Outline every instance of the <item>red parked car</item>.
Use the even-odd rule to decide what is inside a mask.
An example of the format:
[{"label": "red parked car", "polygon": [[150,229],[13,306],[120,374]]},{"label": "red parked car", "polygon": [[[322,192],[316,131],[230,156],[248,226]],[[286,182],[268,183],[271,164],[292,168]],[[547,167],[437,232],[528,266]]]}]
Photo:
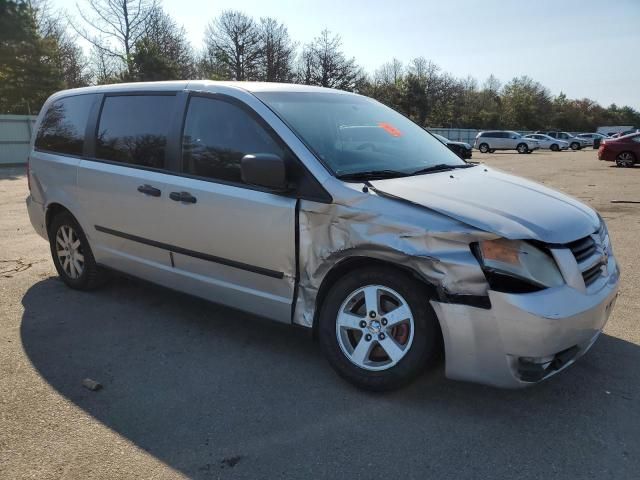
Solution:
[{"label": "red parked car", "polygon": [[598,152],[598,157],[600,160],[615,161],[618,167],[631,167],[635,164],[640,162],[640,132],[613,139],[608,139],[601,143]]}]

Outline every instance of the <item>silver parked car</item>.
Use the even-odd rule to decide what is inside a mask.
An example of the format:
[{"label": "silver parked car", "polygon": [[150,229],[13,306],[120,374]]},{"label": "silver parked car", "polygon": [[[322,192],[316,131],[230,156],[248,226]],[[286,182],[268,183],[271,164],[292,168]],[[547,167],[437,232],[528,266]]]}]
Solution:
[{"label": "silver parked car", "polygon": [[479,133],[476,137],[474,145],[482,153],[492,153],[497,150],[515,150],[521,154],[530,153],[540,148],[539,144],[536,140],[525,138],[519,133],[512,131],[484,131]]},{"label": "silver parked car", "polygon": [[339,374],[363,389],[386,390],[399,387],[421,373],[443,346],[447,377],[507,387],[521,387],[548,378],[574,362],[594,344],[612,311],[618,288],[619,272],[604,221],[592,208],[545,186],[483,166],[464,162],[429,133],[396,112],[367,97],[329,89],[285,84],[185,81],[92,87],[56,93],[45,103],[38,118],[30,155],[28,211],[35,230],[49,242],[53,261],[62,280],[71,288],[86,290],[100,286],[109,271],[119,271],[280,322],[302,326],[314,332],[329,361]]},{"label": "silver parked car", "polygon": [[590,146],[593,142],[588,139],[582,138],[575,136],[570,133],[562,131],[537,131],[536,134],[544,134],[556,139],[561,140],[568,142],[571,149],[574,150],[579,150],[585,147]]},{"label": "silver parked car", "polygon": [[561,140],[542,134],[529,134],[524,136],[524,138],[529,138],[535,140],[539,143],[541,149],[548,149],[553,151],[566,150],[569,148],[569,143],[563,140]]}]

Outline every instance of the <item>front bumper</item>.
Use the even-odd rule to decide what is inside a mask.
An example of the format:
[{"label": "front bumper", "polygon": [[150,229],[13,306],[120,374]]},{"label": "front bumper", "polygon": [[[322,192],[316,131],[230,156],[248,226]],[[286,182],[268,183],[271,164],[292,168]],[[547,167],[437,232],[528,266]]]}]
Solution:
[{"label": "front bumper", "polygon": [[610,258],[612,273],[601,281],[596,292],[584,293],[566,285],[529,294],[512,294],[489,291],[491,309],[486,309],[453,303],[431,302],[440,322],[445,344],[446,374],[450,379],[464,380],[508,388],[524,387],[545,379],[564,369],[589,350],[601,332],[613,308],[617,295],[619,279],[619,271],[614,259]]},{"label": "front bumper", "polygon": [[615,161],[616,154],[610,150],[599,149],[598,154],[598,159],[600,160],[611,161]]}]

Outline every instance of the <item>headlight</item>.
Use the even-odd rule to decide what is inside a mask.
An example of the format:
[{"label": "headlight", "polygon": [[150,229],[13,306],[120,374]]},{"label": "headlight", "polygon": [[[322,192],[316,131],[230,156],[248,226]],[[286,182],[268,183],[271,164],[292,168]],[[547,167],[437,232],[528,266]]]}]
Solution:
[{"label": "headlight", "polygon": [[519,293],[535,291],[564,284],[564,280],[553,257],[542,250],[527,242],[519,240],[496,239],[477,243],[473,248],[480,262],[491,289],[504,292]]}]

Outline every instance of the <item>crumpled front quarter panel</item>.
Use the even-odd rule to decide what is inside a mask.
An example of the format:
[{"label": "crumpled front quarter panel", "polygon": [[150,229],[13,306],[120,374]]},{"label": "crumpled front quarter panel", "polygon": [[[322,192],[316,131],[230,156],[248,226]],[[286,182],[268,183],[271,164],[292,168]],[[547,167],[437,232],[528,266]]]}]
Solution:
[{"label": "crumpled front quarter panel", "polygon": [[385,261],[409,268],[435,287],[439,292],[466,295],[486,295],[488,286],[482,271],[468,245],[472,242],[495,236],[433,211],[396,200],[379,196],[371,189],[366,193],[349,186],[331,190],[335,201],[331,204],[323,204],[305,200],[301,201],[299,213],[299,288],[293,322],[310,328],[313,324],[317,294],[327,273],[334,267],[346,259],[354,257],[366,257]]}]

